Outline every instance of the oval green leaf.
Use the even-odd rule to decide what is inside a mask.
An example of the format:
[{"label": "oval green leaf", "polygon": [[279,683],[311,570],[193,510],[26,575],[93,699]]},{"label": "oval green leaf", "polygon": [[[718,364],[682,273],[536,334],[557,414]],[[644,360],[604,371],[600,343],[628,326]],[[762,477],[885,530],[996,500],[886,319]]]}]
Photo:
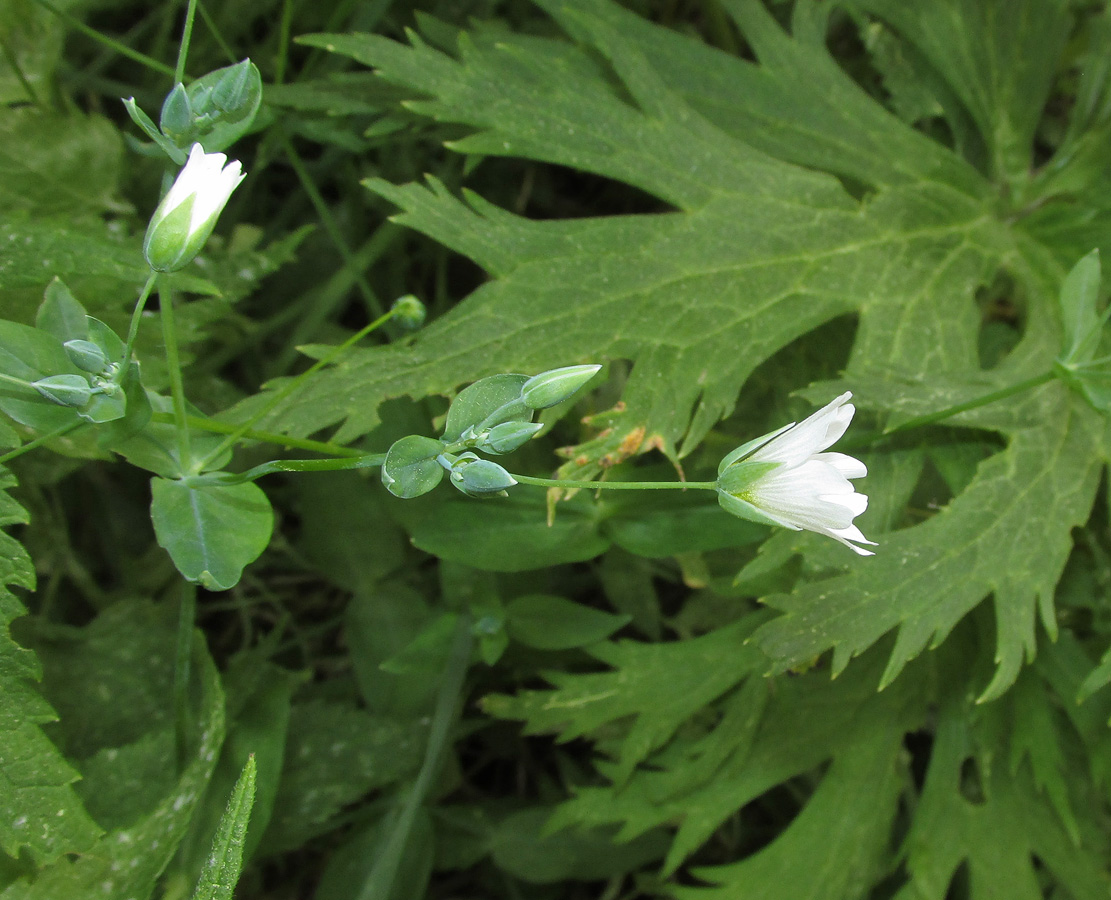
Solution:
[{"label": "oval green leaf", "polygon": [[[504,406],[520,399],[522,386],[529,380],[529,376],[514,374],[502,374],[481,379],[466,388],[452,401],[447,415],[443,440],[448,443],[457,441],[468,427],[481,423]],[[533,412],[522,404],[516,414],[511,413],[485,424],[492,426],[507,421],[529,421]]]},{"label": "oval green leaf", "polygon": [[435,439],[416,435],[409,435],[395,442],[390,448],[381,470],[382,481],[391,494],[404,499],[411,499],[429,492],[438,485],[445,471],[436,458],[444,449],[443,443]]},{"label": "oval green leaf", "polygon": [[252,483],[227,486],[192,487],[179,480],[152,478],[151,516],[158,542],[170,555],[182,576],[210,590],[226,590],[237,583],[245,566],[258,557],[268,544],[273,526],[273,513],[269,502],[262,490]]}]

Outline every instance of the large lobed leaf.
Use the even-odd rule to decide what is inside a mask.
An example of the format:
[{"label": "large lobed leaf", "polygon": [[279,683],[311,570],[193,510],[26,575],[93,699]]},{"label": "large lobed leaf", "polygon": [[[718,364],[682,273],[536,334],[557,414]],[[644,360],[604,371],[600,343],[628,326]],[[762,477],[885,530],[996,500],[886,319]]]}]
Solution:
[{"label": "large lobed leaf", "polygon": [[[612,430],[580,449],[585,474],[596,473],[604,456],[656,448],[683,457],[730,411],[753,369],[781,348],[833,318],[853,314],[858,324],[843,383],[810,387],[814,402],[851,388],[860,407],[890,423],[952,406],[1049,369],[1060,342],[1053,300],[1066,269],[1093,246],[1111,250],[1111,219],[1090,190],[1109,160],[1044,196],[1032,171],[1036,132],[1071,24],[1063,2],[942,0],[916,4],[869,0],[845,4],[874,17],[915,69],[919,107],[947,120],[954,151],[901,123],[843,73],[824,48],[829,4],[797,2],[789,36],[758,0],[722,0],[758,61],[743,62],[600,0],[538,0],[572,40],[525,37],[475,28],[451,41],[398,43],[371,35],[323,35],[305,40],[361,61],[410,96],[410,111],[469,129],[452,147],[463,153],[539,159],[621,181],[659,198],[660,213],[535,223],[469,195],[457,199],[442,185],[366,184],[402,209],[397,219],[476,261],[491,279],[407,346],[356,351],[276,409],[269,426],[301,434],[339,426],[338,439],[351,440],[376,426],[378,404],[395,395],[447,394],[480,375],[607,358],[633,361],[624,411],[607,417]],[[904,852],[900,897],[942,897],[963,862],[975,897],[1035,897],[1035,857],[1076,897],[1097,896],[1105,877],[1065,785],[1063,747],[1077,748],[1046,702],[1043,686],[1016,688],[1013,731],[991,733],[968,700],[1002,696],[1034,653],[1036,617],[1055,635],[1054,591],[1072,547],[1071,531],[1089,516],[1108,447],[1106,421],[1059,384],[953,419],[959,439],[992,448],[985,461],[963,466],[950,503],[908,528],[903,513],[924,458],[871,453],[865,533],[881,538],[876,559],[804,570],[825,577],[769,599],[784,614],[673,645],[602,644],[590,651],[613,672],[549,675],[556,689],[488,699],[490,713],[525,720],[527,729],[593,739],[612,760],[597,767],[613,784],[584,786],[555,812],[556,825],[620,826],[622,840],[677,822],[679,832],[664,867],[672,870],[742,807],[793,778],[816,785],[798,816],[762,851],[698,874],[718,896],[860,897],[898,865],[890,839],[902,797],[913,793],[902,747],[904,733],[933,727],[921,681],[952,670],[941,729]],[[1023,337],[996,368],[983,368],[977,290],[1002,277],[1023,314]],[[919,678],[893,679],[928,646],[938,646],[990,594],[997,625],[992,663],[976,667],[960,651],[914,663]],[[748,676],[754,645],[770,655],[775,672],[799,668],[832,647],[834,675],[893,629],[897,635],[829,683],[821,670],[768,683]],[[999,738],[1010,742],[1010,768],[985,769],[982,802],[960,792],[967,761],[987,767]],[[784,533],[756,563],[765,577],[810,548],[815,542]],[[710,727],[694,712],[708,702],[720,717]],[[741,650],[734,637],[758,625],[752,642]]]},{"label": "large lobed leaf", "polygon": [[[1052,303],[1064,267],[1041,225],[1034,240],[1007,199],[1053,71],[1043,32],[1061,34],[1063,12],[1026,2],[1014,15],[1005,59],[991,29],[1005,10],[993,0],[982,14],[954,0],[925,4],[919,20],[884,3],[863,4],[917,40],[954,96],[966,98],[993,161],[982,175],[965,159],[900,122],[864,93],[830,58],[823,44],[828,10],[806,1],[797,4],[789,37],[756,0],[725,3],[759,60],[754,64],[718,52],[605,2],[544,0],[542,4],[578,43],[473,30],[458,36],[455,56],[414,36],[410,47],[373,35],[323,35],[304,39],[376,67],[382,78],[413,93],[410,110],[470,127],[471,134],[451,146],[462,152],[530,157],[613,177],[653,194],[675,211],[612,218],[535,222],[507,213],[470,194],[460,201],[433,179],[426,186],[368,182],[368,187],[402,207],[401,220],[479,262],[492,279],[407,346],[360,350],[293,393],[271,416],[270,427],[301,434],[339,425],[338,440],[351,440],[376,426],[378,405],[390,396],[444,393],[479,375],[606,358],[632,359],[624,411],[609,417],[613,427],[578,453],[579,473],[596,474],[605,459],[655,447],[676,458],[690,451],[731,408],[754,367],[787,344],[837,316],[855,312],[859,322],[844,381],[863,408],[895,416],[977,396],[1049,367],[1059,338]],[[757,636],[780,670],[835,647],[835,672],[889,629],[902,626],[886,679],[994,591],[1000,667],[986,696],[1003,692],[1033,649],[1035,608],[1053,633],[1052,592],[1071,545],[1070,529],[1087,518],[1103,461],[1101,421],[1091,410],[1049,386],[1024,405],[1018,400],[956,423],[996,431],[1007,442],[945,511],[919,526],[883,539],[878,558],[773,602],[788,613]],[[1003,272],[1026,302],[1026,335],[1000,367],[985,372],[980,366],[977,290]],[[1068,198],[1044,198],[1062,224],[1084,216],[1088,233],[1105,242],[1109,226]],[[958,29],[962,46],[978,48],[967,66],[950,63],[946,29]],[[877,477],[867,491],[881,497],[887,485]],[[239,416],[266,399],[246,400]]]},{"label": "large lobed leaf", "polygon": [[[16,644],[9,631],[10,621],[26,614],[26,609],[9,588],[33,589],[35,581],[30,559],[20,542],[0,531],[0,850],[15,858],[25,851],[37,865],[51,863],[63,854],[86,851],[96,840],[101,830],[89,816],[71,785],[80,777],[45,734],[41,726],[58,718],[33,684],[41,678],[41,667],[34,653]],[[0,527],[26,522],[26,512],[5,492],[16,483],[7,471],[0,468]]]}]

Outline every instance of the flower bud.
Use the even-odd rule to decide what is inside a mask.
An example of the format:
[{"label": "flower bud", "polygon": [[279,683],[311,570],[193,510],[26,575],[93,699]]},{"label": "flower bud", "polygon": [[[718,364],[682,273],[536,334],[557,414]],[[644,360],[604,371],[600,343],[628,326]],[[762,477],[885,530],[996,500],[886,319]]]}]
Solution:
[{"label": "flower bud", "polygon": [[489,460],[481,459],[472,453],[464,453],[453,465],[449,480],[459,490],[471,497],[481,497],[504,493],[506,489],[518,483],[502,466]]},{"label": "flower bud", "polygon": [[64,342],[63,346],[69,358],[78,368],[90,373],[101,373],[107,368],[109,361],[102,349],[90,340],[75,339]]},{"label": "flower bud", "polygon": [[405,331],[416,331],[424,324],[427,313],[425,306],[418,298],[410,294],[399,298],[393,303],[394,319]]},{"label": "flower bud", "polygon": [[259,105],[261,94],[261,80],[258,70],[249,59],[245,59],[218,72],[219,76],[208,96],[209,105],[222,117],[230,121],[237,121],[249,116],[253,117]]},{"label": "flower bud", "polygon": [[560,368],[539,374],[526,381],[521,390],[521,399],[529,408],[537,410],[549,408],[570,398],[581,388],[601,369],[601,365],[580,365]]},{"label": "flower bud", "polygon": [[486,434],[485,438],[476,445],[479,450],[494,454],[503,454],[511,452],[524,444],[537,434],[543,427],[542,423],[512,421],[502,423],[493,427]]},{"label": "flower bud", "polygon": [[74,374],[61,374],[43,378],[31,384],[44,398],[62,406],[78,408],[85,406],[89,401],[92,395],[92,389],[87,380],[82,376]]},{"label": "flower bud", "polygon": [[221,153],[206,153],[199,144],[194,144],[184,167],[155,212],[148,227],[144,244],[144,253],[151,268],[159,272],[172,272],[181,269],[195,257],[209,236],[230,195],[244,177],[239,161],[232,161],[225,166],[226,156]]},{"label": "flower bud", "polygon": [[161,132],[176,145],[183,149],[195,140],[197,130],[194,121],[194,114],[188,94],[183,84],[179,82],[166,97],[162,106],[159,125]]}]

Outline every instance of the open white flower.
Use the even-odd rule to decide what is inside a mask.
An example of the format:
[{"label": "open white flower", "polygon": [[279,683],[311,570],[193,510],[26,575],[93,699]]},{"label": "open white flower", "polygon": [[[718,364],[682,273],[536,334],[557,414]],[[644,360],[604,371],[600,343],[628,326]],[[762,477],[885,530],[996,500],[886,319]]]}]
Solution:
[{"label": "open white flower", "polygon": [[159,272],[173,272],[183,267],[194,258],[208,238],[231,194],[244,177],[239,161],[232,161],[225,166],[228,157],[221,153],[206,153],[200,144],[194,144],[185,165],[153,215],[147,230],[144,245],[144,253],[151,268]]},{"label": "open white flower", "polygon": [[749,442],[728,455],[719,466],[717,483],[719,502],[724,509],[742,518],[797,530],[808,530],[833,537],[860,555],[874,555],[856,544],[876,545],[865,538],[852,520],[867,508],[867,496],[857,492],[849,480],[865,476],[868,470],[862,462],[845,454],[825,451],[845,433],[856,409],[850,402],[851,392],[846,392],[800,423],[794,423]]}]

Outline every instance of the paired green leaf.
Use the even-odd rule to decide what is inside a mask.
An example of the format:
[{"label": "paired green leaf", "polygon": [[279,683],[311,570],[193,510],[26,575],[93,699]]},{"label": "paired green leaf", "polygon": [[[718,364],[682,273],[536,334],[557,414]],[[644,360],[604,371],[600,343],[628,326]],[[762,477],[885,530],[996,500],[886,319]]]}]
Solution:
[{"label": "paired green leaf", "polygon": [[159,544],[167,550],[181,574],[188,580],[198,582],[210,590],[226,590],[237,583],[245,566],[256,559],[268,545],[273,525],[273,512],[267,497],[257,485],[250,483],[227,486],[192,486],[185,481],[154,478],[152,482],[151,516]]}]

